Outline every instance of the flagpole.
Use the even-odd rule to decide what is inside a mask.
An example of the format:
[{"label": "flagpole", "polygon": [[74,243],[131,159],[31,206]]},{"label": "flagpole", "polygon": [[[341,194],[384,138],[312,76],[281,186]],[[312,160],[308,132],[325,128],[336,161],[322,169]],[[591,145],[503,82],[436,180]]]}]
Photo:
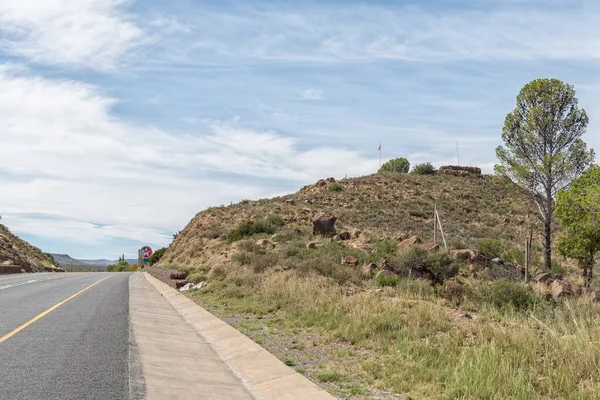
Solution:
[{"label": "flagpole", "polygon": [[381,170],[382,160],[382,154],[381,141],[379,146],[380,158],[380,163],[379,167]]}]

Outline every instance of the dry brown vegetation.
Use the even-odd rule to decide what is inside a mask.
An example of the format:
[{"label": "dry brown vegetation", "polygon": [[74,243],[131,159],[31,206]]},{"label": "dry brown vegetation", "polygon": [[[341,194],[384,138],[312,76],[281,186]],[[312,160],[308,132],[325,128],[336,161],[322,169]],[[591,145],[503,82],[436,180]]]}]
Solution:
[{"label": "dry brown vegetation", "polygon": [[[325,180],[289,196],[208,209],[198,214],[170,246],[158,265],[189,270],[191,282],[208,281],[207,287],[187,293],[195,300],[247,334],[290,365],[341,398],[372,399],[410,398],[423,399],[547,399],[551,398],[584,399],[600,397],[600,364],[598,308],[575,299],[564,303],[535,293],[529,285],[507,280],[485,281],[472,279],[469,266],[416,248],[398,249],[397,238],[417,234],[425,241],[432,240],[434,203],[440,208],[450,249],[480,247],[507,257],[519,258],[522,241],[531,224],[536,224],[535,208],[527,194],[505,180],[492,177],[422,176],[399,174],[380,174],[335,182]],[[320,214],[336,215],[338,232],[358,230],[373,233],[373,238],[366,244],[356,239],[342,242],[312,237],[311,221]],[[416,265],[426,264],[440,276],[435,281],[404,278],[375,279],[365,274],[361,267],[383,259],[401,276]],[[342,263],[345,256],[356,258],[357,266]],[[315,240],[315,250],[305,246]]]}]

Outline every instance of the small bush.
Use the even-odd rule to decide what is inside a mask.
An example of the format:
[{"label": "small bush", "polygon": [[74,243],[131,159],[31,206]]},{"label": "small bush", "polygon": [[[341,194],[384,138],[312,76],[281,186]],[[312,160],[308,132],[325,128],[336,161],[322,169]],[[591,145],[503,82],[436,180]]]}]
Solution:
[{"label": "small bush", "polygon": [[268,218],[267,223],[275,227],[281,227],[285,226],[285,222],[282,216],[278,214],[270,214]]},{"label": "small bush", "polygon": [[374,243],[374,251],[379,257],[388,258],[396,256],[398,250],[397,241],[389,238],[379,240]]},{"label": "small bush", "polygon": [[495,307],[500,310],[511,308],[518,311],[528,310],[534,306],[538,300],[538,298],[530,287],[520,282],[511,281],[507,279],[503,278],[492,282],[480,284],[477,289],[477,294],[480,300]]},{"label": "small bush", "polygon": [[384,287],[388,286],[392,287],[396,287],[398,284],[400,280],[398,277],[380,275],[382,276],[377,277],[376,282],[377,282],[379,286]]},{"label": "small bush", "polygon": [[267,221],[261,220],[252,220],[243,222],[234,229],[229,232],[227,236],[228,242],[231,243],[238,241],[246,237],[250,237],[256,234],[264,233],[267,234],[274,234],[280,225],[276,225],[270,222],[271,218],[275,223],[278,223],[280,217],[282,222],[284,221],[280,216],[276,217],[275,215],[271,215]]},{"label": "small bush", "polygon": [[208,278],[206,274],[202,272],[197,272],[190,275],[188,275],[187,280],[195,284],[197,284],[203,281],[206,281]]},{"label": "small bush", "polygon": [[500,240],[486,238],[478,240],[477,245],[477,249],[482,252],[493,258],[501,257],[504,252],[504,246]]},{"label": "small bush", "polygon": [[460,306],[463,301],[473,296],[473,292],[472,287],[464,284],[458,280],[452,279],[447,281],[439,288],[438,293],[439,296],[448,300],[455,306]]},{"label": "small bush", "polygon": [[339,192],[343,191],[343,186],[340,184],[336,182],[332,183],[330,183],[329,188],[330,191],[335,192]]},{"label": "small bush", "polygon": [[412,171],[411,172],[411,173],[419,175],[431,175],[435,174],[436,170],[435,169],[431,163],[428,162],[426,163],[419,164],[414,166]]},{"label": "small bush", "polygon": [[400,251],[397,257],[393,258],[391,262],[394,268],[394,272],[401,276],[408,276],[417,273],[428,274],[434,283],[441,284],[447,279],[454,277],[458,272],[460,266],[456,261],[451,259],[446,253],[433,253],[418,247],[413,246]]},{"label": "small bush", "polygon": [[564,277],[565,271],[560,260],[552,258],[551,263],[551,275],[556,279],[561,279]]}]

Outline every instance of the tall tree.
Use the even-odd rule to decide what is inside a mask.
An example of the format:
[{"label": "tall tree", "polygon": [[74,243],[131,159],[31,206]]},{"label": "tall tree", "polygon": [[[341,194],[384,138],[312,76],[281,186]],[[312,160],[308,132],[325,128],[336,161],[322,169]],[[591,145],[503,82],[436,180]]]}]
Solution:
[{"label": "tall tree", "polygon": [[565,230],[558,242],[558,251],[564,256],[576,259],[583,269],[583,277],[588,287],[593,275],[593,270],[596,253],[600,251],[600,166],[593,166],[584,172],[580,177],[573,181],[568,189],[559,191],[557,195],[555,214],[561,225]]},{"label": "tall tree", "polygon": [[568,186],[571,181],[582,173],[594,160],[594,150],[587,150],[586,144],[580,139],[586,130],[588,119],[586,112],[578,107],[578,103],[573,86],[556,79],[537,79],[526,84],[521,90],[516,99],[516,108],[506,116],[502,134],[505,147],[500,146],[495,150],[500,163],[494,167],[497,173],[506,176],[532,193],[538,205],[541,220],[544,226],[545,268],[551,269],[552,220],[554,208],[554,197],[559,190]]}]

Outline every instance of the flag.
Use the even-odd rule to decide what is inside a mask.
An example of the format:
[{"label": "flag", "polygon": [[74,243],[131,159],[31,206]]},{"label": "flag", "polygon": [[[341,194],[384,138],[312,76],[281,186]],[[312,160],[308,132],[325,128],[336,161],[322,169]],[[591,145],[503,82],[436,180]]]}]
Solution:
[{"label": "flag", "polygon": [[381,151],[381,144],[379,145],[377,150],[380,151]]}]

